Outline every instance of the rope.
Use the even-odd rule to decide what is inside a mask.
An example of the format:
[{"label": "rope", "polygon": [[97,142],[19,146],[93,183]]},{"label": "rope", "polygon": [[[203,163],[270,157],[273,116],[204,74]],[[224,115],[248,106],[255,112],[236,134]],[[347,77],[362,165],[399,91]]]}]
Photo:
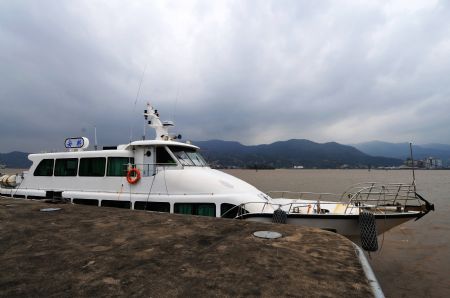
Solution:
[{"label": "rope", "polygon": [[120,200],[120,195],[122,194],[123,190],[123,182],[121,185],[120,191],[119,191],[117,200]]},{"label": "rope", "polygon": [[[14,197],[15,197],[15,196],[20,188],[21,188],[23,181],[25,177],[23,173],[21,175],[22,180],[20,184],[19,184],[17,188],[15,188],[15,191],[13,195],[12,192],[11,190],[11,196]],[[16,174],[16,178],[17,180],[17,175],[19,174]]]},{"label": "rope", "polygon": [[166,179],[166,174],[165,176],[166,169],[164,165],[163,167],[163,175],[165,186],[167,196],[168,194],[169,196],[168,189]]},{"label": "rope", "polygon": [[144,209],[145,210],[147,210],[147,207],[149,199],[154,183],[156,176],[156,172],[155,175],[153,175],[152,183],[151,183],[149,191],[147,197],[146,203]]}]

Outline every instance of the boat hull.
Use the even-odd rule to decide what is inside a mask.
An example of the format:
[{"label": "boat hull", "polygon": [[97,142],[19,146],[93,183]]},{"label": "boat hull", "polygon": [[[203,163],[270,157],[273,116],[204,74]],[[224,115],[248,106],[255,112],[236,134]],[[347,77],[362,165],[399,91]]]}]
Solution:
[{"label": "boat hull", "polygon": [[[288,214],[287,217],[286,224],[290,224],[302,226],[314,227],[338,233],[352,239],[360,238],[359,216],[352,214],[347,215],[343,214],[295,214]],[[384,214],[375,215],[375,218],[377,234],[379,235],[401,224],[418,217],[421,214],[417,212],[406,212],[408,213]],[[241,216],[241,219],[260,222],[272,222],[273,214],[263,213],[256,214],[246,214]]]}]

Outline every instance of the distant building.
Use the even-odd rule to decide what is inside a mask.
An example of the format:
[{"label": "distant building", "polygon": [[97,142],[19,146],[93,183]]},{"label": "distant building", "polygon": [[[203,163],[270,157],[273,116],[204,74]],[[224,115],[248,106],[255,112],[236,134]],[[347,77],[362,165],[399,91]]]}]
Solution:
[{"label": "distant building", "polygon": [[442,160],[436,158],[430,157],[429,157],[424,160],[425,168],[430,169],[434,169],[441,168],[443,167]]},{"label": "distant building", "polygon": [[414,164],[410,158],[407,158],[405,162],[405,166],[409,167],[413,167],[414,166],[416,168],[423,168],[424,166],[423,161],[419,160],[414,160]]},{"label": "distant building", "polygon": [[414,163],[411,162],[413,161],[409,158],[406,159],[405,164],[406,167],[413,167],[417,168],[434,169],[443,168],[443,164],[441,159],[438,159],[433,157],[429,157],[422,160],[414,160]]}]

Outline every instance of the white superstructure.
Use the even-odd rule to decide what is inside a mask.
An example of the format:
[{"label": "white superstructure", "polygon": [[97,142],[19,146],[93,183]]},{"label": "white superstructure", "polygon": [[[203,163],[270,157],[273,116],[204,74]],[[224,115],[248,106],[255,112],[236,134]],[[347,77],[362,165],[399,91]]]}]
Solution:
[{"label": "white superstructure", "polygon": [[[228,174],[210,168],[198,152],[199,148],[194,145],[177,141],[178,136],[170,135],[168,129],[174,123],[160,121],[157,110],[148,105],[144,114],[149,126],[155,129],[157,137],[153,140],[141,140],[122,145],[110,150],[85,151],[86,138],[70,138],[65,141],[68,152],[33,154],[28,155],[33,164],[28,171],[17,177],[18,186],[3,184],[0,194],[21,198],[37,199],[59,197],[64,198],[76,203],[104,206],[111,206],[158,211],[165,211],[203,215],[220,216],[229,209],[240,204],[244,201],[266,203],[270,200],[268,196],[249,184]],[[139,171],[140,179],[126,175],[131,168]],[[84,140],[79,142],[80,148],[76,146],[77,140]],[[235,217],[230,213],[227,217]]]}]

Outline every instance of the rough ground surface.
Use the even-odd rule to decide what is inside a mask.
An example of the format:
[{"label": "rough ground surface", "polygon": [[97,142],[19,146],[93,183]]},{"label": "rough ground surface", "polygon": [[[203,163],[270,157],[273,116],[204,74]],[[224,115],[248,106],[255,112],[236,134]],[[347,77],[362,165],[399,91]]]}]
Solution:
[{"label": "rough ground surface", "polygon": [[[0,296],[6,297],[117,296],[137,296],[154,297],[177,296],[252,296],[275,297],[279,296],[360,297],[370,297],[372,294],[350,241],[338,235],[316,229],[283,225],[275,225],[234,220],[166,214],[65,204],[54,205],[36,201],[0,198]],[[265,240],[254,237],[252,233],[258,230],[270,230],[282,233],[284,237],[276,240]],[[39,212],[40,208],[61,207],[59,212]]]}]

